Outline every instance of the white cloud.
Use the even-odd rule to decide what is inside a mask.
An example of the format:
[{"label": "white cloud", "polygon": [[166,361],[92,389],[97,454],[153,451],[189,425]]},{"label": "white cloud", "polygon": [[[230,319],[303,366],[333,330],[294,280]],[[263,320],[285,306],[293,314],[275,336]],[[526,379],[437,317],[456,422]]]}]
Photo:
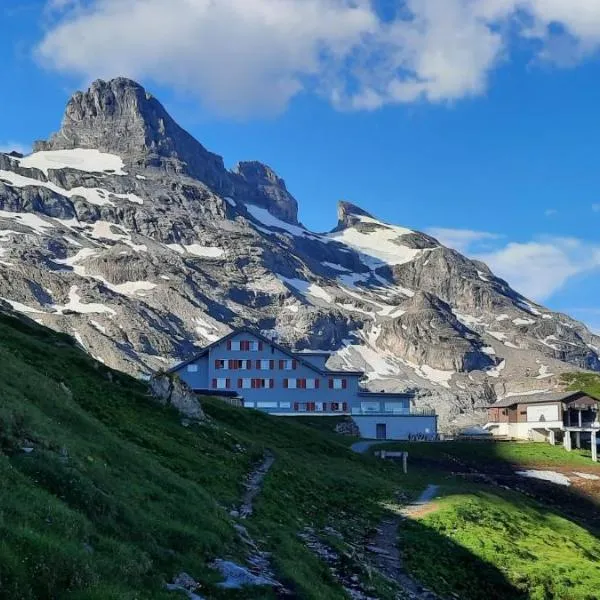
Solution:
[{"label": "white cloud", "polygon": [[476,245],[501,239],[503,236],[489,232],[459,229],[434,227],[427,229],[427,233],[441,242],[441,243],[462,253],[466,253],[474,250]]},{"label": "white cloud", "polygon": [[232,115],[283,110],[291,99],[302,92],[319,92],[340,108],[374,109],[387,104],[411,102],[423,99],[434,102],[454,100],[486,92],[490,73],[501,61],[509,59],[511,44],[517,36],[535,41],[530,48],[531,56],[565,63],[588,55],[600,48],[600,2],[592,0],[388,0],[387,5],[397,7],[395,16],[384,19],[378,11],[378,0],[110,0],[48,0],[56,19],[37,49],[38,56],[50,68],[89,79],[122,75],[149,80],[195,94],[204,104],[217,111]]},{"label": "white cloud", "polygon": [[10,141],[6,142],[0,142],[0,152],[5,153],[9,152],[14,151],[24,154],[29,154],[31,151],[31,147],[25,144]]},{"label": "white cloud", "polygon": [[[455,229],[431,228],[427,232],[445,244],[471,257],[486,263],[495,274],[505,280],[516,290],[525,296],[538,301],[546,300],[563,287],[573,277],[592,272],[600,267],[600,245],[571,237],[541,236],[537,239],[526,242],[502,242],[503,236],[486,232]],[[481,243],[490,243],[494,248],[482,249]]]}]

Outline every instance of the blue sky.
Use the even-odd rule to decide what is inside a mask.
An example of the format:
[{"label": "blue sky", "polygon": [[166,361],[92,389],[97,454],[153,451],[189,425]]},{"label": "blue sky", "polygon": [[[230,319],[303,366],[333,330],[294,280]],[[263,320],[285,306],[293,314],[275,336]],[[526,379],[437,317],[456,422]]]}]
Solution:
[{"label": "blue sky", "polygon": [[0,7],[0,51],[3,57],[3,92],[0,96],[0,148],[24,146],[57,130],[68,95],[96,78],[126,75],[139,80],[161,99],[173,116],[208,148],[223,155],[229,167],[239,160],[257,159],[269,164],[284,178],[300,204],[300,219],[310,228],[324,231],[334,226],[336,200],[351,200],[384,220],[433,233],[464,253],[481,258],[521,291],[552,308],[567,312],[600,330],[600,238],[600,152],[600,3],[593,0],[302,0],[169,0],[23,0]]}]

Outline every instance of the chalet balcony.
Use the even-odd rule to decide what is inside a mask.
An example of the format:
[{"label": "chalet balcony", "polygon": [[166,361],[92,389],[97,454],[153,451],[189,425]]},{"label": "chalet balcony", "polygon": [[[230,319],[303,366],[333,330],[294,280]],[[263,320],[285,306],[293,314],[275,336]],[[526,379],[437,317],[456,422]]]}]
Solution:
[{"label": "chalet balcony", "polygon": [[373,409],[356,407],[351,409],[351,414],[357,416],[404,416],[427,417],[437,416],[435,410],[431,409],[423,409],[415,408],[401,409],[385,410],[374,408]]}]

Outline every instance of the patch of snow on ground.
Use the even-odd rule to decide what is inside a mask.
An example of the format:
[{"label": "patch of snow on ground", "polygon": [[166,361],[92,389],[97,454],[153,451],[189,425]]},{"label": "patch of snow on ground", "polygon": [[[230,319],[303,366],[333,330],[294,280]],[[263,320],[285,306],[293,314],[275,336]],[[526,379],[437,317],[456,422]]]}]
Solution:
[{"label": "patch of snow on ground", "polygon": [[535,323],[536,321],[531,319],[527,319],[517,318],[512,320],[513,324],[518,325],[530,325]]},{"label": "patch of snow on ground", "polygon": [[210,342],[214,342],[222,337],[219,333],[218,328],[206,320],[201,317],[194,317],[195,328],[196,332],[204,338]]},{"label": "patch of snow on ground", "polygon": [[338,264],[327,262],[323,262],[322,265],[333,269],[338,271],[345,272],[349,272],[350,270]]},{"label": "patch of snow on ground", "polygon": [[281,220],[274,216],[266,209],[248,203],[246,206],[247,211],[251,214],[253,218],[270,228],[274,228],[281,229],[290,233],[295,236],[303,236],[310,233],[306,230],[298,226],[293,225]]},{"label": "patch of snow on ground", "polygon": [[534,315],[539,316],[541,316],[542,313],[528,301],[522,300],[517,303],[520,307]]},{"label": "patch of snow on ground", "polygon": [[328,239],[342,243],[360,252],[367,260],[363,260],[368,267],[375,268],[382,265],[381,263],[389,265],[400,265],[411,261],[424,251],[419,249],[413,249],[395,242],[403,235],[413,233],[411,230],[399,227],[392,227],[366,217],[360,217],[361,221],[379,225],[377,230],[367,233],[362,232],[353,227],[328,234]]},{"label": "patch of snow on ground", "polygon": [[110,284],[104,280],[105,285],[110,289],[124,295],[135,295],[141,292],[151,291],[157,287],[156,284],[146,281],[125,282],[121,284]]},{"label": "patch of snow on ground", "polygon": [[437,384],[450,389],[450,381],[453,375],[455,375],[455,371],[445,371],[433,368],[427,365],[422,365],[417,369],[417,373],[424,378]]},{"label": "patch of snow on ground", "polygon": [[398,374],[398,368],[385,357],[382,353],[377,351],[366,345],[359,345],[353,344],[351,340],[345,340],[350,344],[335,354],[343,359],[345,363],[348,367],[353,367],[354,362],[352,359],[352,354],[357,353],[365,364],[364,370],[368,380],[375,380]]},{"label": "patch of snow on ground", "polygon": [[99,331],[103,334],[106,335],[107,331],[106,328],[96,321],[94,320],[90,320],[89,322],[91,326],[98,330]]},{"label": "patch of snow on ground", "polygon": [[483,326],[484,324],[481,317],[477,317],[470,315],[455,312],[455,317],[456,315],[457,320],[468,327],[472,327]]},{"label": "patch of snow on ground", "polygon": [[536,379],[542,379],[550,377],[554,376],[552,375],[554,374],[549,372],[549,367],[546,365],[541,365],[539,369],[539,373]]},{"label": "patch of snow on ground", "polygon": [[535,395],[548,393],[551,390],[543,389],[539,389],[535,390],[532,390],[524,392],[509,392],[502,398],[508,398],[512,397],[525,396]]},{"label": "patch of snow on ground", "polygon": [[553,319],[553,315],[547,314],[545,314],[541,317],[544,319]]},{"label": "patch of snow on ground", "polygon": [[1,299],[10,304],[13,309],[18,312],[29,314],[41,314],[44,312],[37,309],[15,301],[8,299],[9,298],[0,297]]},{"label": "patch of snow on ground", "polygon": [[223,256],[225,252],[222,248],[216,247],[203,246],[199,244],[193,244],[184,246],[187,252],[191,254],[199,257],[214,258],[218,258]]},{"label": "patch of snow on ground", "polygon": [[481,348],[481,351],[486,354],[490,356],[492,356],[496,355],[496,352],[494,348],[490,346],[486,346]]},{"label": "patch of snow on ground", "polygon": [[81,302],[81,298],[78,293],[78,286],[72,286],[69,292],[69,302],[63,306],[54,305],[53,307],[57,312],[62,314],[66,310],[84,314],[95,314],[108,313],[114,315],[117,313],[112,309],[102,304],[94,303],[88,303],[86,304]]},{"label": "patch of snow on ground", "polygon": [[506,320],[507,320],[511,317],[507,314],[501,314],[496,317],[496,321],[500,322]]},{"label": "patch of snow on ground", "polygon": [[370,277],[370,273],[363,274],[357,273],[352,274],[339,276],[337,279],[340,283],[344,285],[352,288],[356,287],[357,282],[363,283],[367,281]]},{"label": "patch of snow on ground", "polygon": [[508,335],[504,334],[506,333],[487,330],[486,329],[486,333],[496,339],[500,341],[504,341]]},{"label": "patch of snow on ground", "polygon": [[506,365],[506,360],[502,360],[499,364],[494,367],[489,369],[486,371],[487,375],[491,377],[498,378],[503,370],[505,369]]},{"label": "patch of snow on ground", "polygon": [[558,485],[566,486],[570,486],[571,483],[568,477],[560,473],[552,471],[527,470],[523,471],[516,471],[516,474],[525,477],[543,480],[548,481],[554,483]]},{"label": "patch of snow on ground", "polygon": [[329,303],[333,302],[333,297],[329,294],[321,287],[313,283],[308,282],[308,281],[295,278],[287,278],[281,275],[277,275],[281,280],[287,284],[293,287],[303,294],[319,298]]},{"label": "patch of snow on ground", "polygon": [[595,481],[600,480],[600,476],[586,473],[577,472],[573,472],[575,475],[582,479]]},{"label": "patch of snow on ground", "polygon": [[509,341],[505,341],[504,344],[506,346],[515,349],[520,349],[520,346],[517,345]]},{"label": "patch of snow on ground", "polygon": [[128,175],[123,170],[124,164],[122,159],[118,156],[112,154],[104,153],[94,149],[72,149],[68,150],[42,151],[32,154],[22,159],[19,159],[20,166],[27,168],[34,168],[42,171],[47,175],[49,169],[61,169],[68,168],[88,172],[105,172],[110,171],[117,175]]},{"label": "patch of snow on ground", "polygon": [[30,228],[42,235],[46,233],[46,230],[55,228],[53,224],[41,218],[34,214],[28,213],[18,213],[0,210],[0,218],[8,219]]},{"label": "patch of snow on ground", "polygon": [[541,343],[554,350],[559,351],[560,349],[559,347],[554,344],[549,343],[552,341],[559,341],[557,337],[553,335],[549,335],[551,336],[548,336],[542,340],[541,339]]}]

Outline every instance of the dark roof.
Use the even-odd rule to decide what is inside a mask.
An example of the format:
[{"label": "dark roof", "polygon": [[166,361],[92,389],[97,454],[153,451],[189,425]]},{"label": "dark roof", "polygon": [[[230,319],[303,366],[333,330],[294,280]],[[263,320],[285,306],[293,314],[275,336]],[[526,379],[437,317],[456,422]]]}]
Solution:
[{"label": "dark roof", "polygon": [[359,391],[358,395],[362,397],[384,397],[388,398],[392,397],[405,398],[410,398],[408,399],[414,398],[415,394],[414,392],[381,392],[363,391]]},{"label": "dark roof", "polygon": [[264,342],[273,346],[291,358],[297,360],[302,364],[312,370],[322,375],[340,375],[361,376],[365,375],[363,371],[348,371],[321,369],[314,365],[297,354],[265,336],[259,332],[246,327],[236,329],[207,346],[189,359],[178,364],[168,370],[169,374],[177,371],[207,354],[209,350],[224,341],[240,333],[245,333],[253,336]]},{"label": "dark roof", "polygon": [[198,388],[193,388],[192,391],[198,395],[219,397],[236,398],[242,399],[243,397],[238,394],[238,392],[229,390],[208,389]]},{"label": "dark roof", "polygon": [[565,402],[574,397],[585,394],[600,403],[600,399],[581,391],[562,391],[564,392],[550,393],[544,393],[532,395],[512,396],[498,401],[490,406],[489,408],[504,408],[518,404],[533,404],[542,403]]}]

